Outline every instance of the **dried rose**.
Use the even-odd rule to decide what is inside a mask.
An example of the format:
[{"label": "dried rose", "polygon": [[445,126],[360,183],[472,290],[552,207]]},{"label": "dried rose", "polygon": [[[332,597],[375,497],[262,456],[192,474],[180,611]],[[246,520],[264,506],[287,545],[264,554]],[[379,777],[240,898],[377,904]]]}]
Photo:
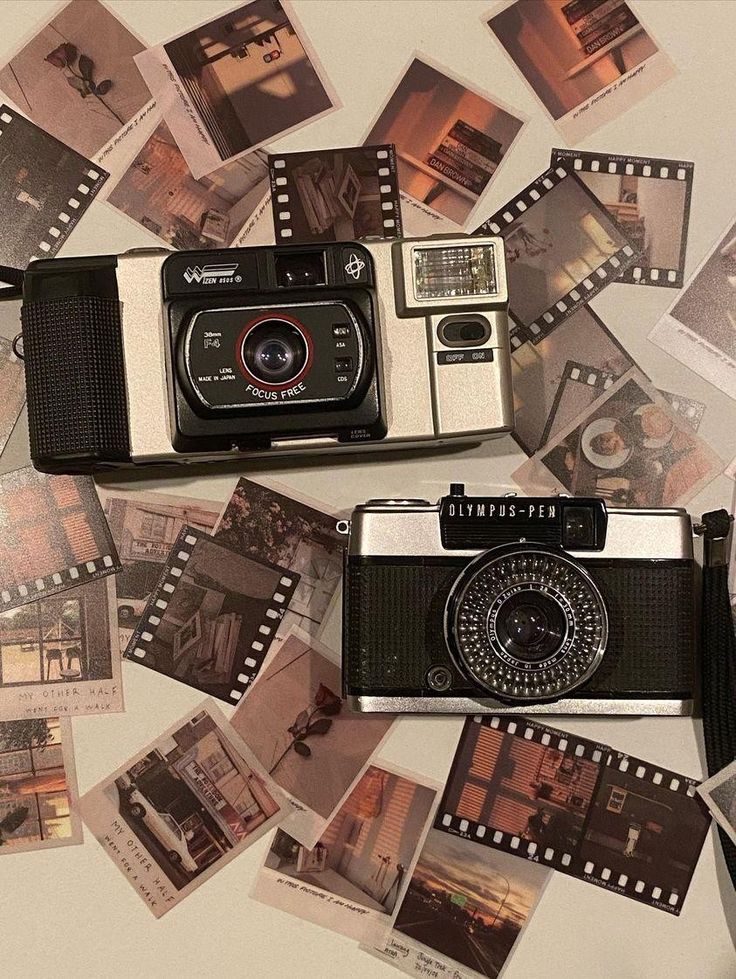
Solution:
[{"label": "dried rose", "polygon": [[60,45],[46,56],[45,60],[57,68],[64,68],[76,58],[77,50],[73,44],[67,42]]}]

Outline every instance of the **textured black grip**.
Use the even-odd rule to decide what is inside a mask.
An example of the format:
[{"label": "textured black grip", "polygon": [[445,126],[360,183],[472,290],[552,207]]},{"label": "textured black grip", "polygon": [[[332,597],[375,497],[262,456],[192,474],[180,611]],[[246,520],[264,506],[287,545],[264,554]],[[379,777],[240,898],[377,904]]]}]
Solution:
[{"label": "textured black grip", "polygon": [[129,461],[130,455],[120,309],[119,300],[94,296],[70,296],[23,304],[21,311],[26,377],[31,456],[37,468],[48,471],[85,471],[101,463]]}]

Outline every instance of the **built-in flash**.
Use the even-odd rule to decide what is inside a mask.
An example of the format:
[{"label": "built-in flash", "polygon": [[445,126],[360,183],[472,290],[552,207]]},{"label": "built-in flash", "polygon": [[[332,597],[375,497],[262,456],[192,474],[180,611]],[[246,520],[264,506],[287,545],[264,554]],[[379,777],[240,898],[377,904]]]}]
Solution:
[{"label": "built-in flash", "polygon": [[497,291],[494,245],[488,244],[421,248],[414,249],[414,277],[415,295],[418,300],[443,299],[459,297],[496,295]]}]

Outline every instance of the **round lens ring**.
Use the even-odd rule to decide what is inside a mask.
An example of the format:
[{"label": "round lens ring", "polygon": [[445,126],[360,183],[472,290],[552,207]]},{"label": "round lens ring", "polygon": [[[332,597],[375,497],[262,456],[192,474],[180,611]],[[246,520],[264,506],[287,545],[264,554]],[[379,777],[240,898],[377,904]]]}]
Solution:
[{"label": "round lens ring", "polygon": [[297,325],[284,319],[274,317],[264,319],[254,325],[243,338],[240,352],[243,365],[255,380],[270,386],[280,386],[290,383],[304,371],[309,359],[309,352],[305,336]]},{"label": "round lens ring", "polygon": [[547,595],[531,589],[527,591],[518,591],[506,599],[497,613],[496,622],[496,632],[499,641],[506,651],[521,661],[533,663],[542,661],[553,655],[561,645],[567,633],[566,620],[561,606]]}]

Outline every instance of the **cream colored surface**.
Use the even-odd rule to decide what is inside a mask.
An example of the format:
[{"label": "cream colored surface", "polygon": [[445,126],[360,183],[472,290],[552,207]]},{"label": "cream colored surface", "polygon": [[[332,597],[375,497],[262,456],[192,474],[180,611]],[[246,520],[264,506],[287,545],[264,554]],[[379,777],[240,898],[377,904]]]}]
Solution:
[{"label": "cream colored surface", "polygon": [[[265,979],[391,979],[396,973],[343,938],[249,900],[248,896],[267,847],[265,838],[224,868],[162,921],[154,920],[89,833],[85,846],[14,855],[0,850],[0,892],[3,902],[0,942],[2,979],[52,976],[56,979],[198,979],[202,976]],[[531,119],[492,185],[484,208],[491,214],[548,165],[550,148],[560,144],[559,134],[480,19],[491,0],[296,0],[296,10],[345,107],[275,145],[284,150],[353,144],[364,132],[415,49],[527,113]],[[736,900],[711,832],[680,919],[560,875],[555,876],[503,979],[695,979],[734,979],[736,956],[727,920],[736,936]],[[733,141],[736,117],[732,38],[736,29],[736,3],[713,0],[632,0],[632,4],[677,64],[681,74],[579,147],[696,161],[687,271],[696,265],[736,211]],[[369,497],[416,496],[435,500],[451,481],[465,481],[473,493],[495,484],[503,492],[524,456],[509,437],[472,449],[436,454],[385,453],[381,457],[270,464],[269,474],[341,509]],[[86,791],[202,700],[199,693],[127,662],[123,667],[127,713],[76,719],[74,733],[80,789]],[[613,285],[594,302],[595,308],[658,386],[708,403],[700,431],[727,463],[736,453],[736,403],[648,342],[645,336],[673,299],[672,290]],[[561,719],[558,726],[696,777],[704,772],[701,722],[674,718]],[[402,720],[391,735],[385,754],[403,767],[444,779],[462,721],[440,717]],[[229,7],[218,0],[156,3],[120,0],[110,5],[152,44]],[[95,202],[61,254],[104,253],[157,242],[106,205]],[[224,499],[234,484],[236,469],[198,469],[138,483],[138,487]],[[45,19],[54,3],[5,0],[0,6],[1,45],[10,53],[36,21]],[[721,475],[689,505],[692,512],[732,502],[733,481]],[[5,471],[26,461],[25,423],[19,425],[0,463]],[[16,332],[17,307],[0,307],[0,328],[6,336]],[[323,638],[333,646],[339,639],[335,618]],[[416,221],[414,207],[404,207],[405,218]],[[266,473],[263,462],[246,471]]]}]

